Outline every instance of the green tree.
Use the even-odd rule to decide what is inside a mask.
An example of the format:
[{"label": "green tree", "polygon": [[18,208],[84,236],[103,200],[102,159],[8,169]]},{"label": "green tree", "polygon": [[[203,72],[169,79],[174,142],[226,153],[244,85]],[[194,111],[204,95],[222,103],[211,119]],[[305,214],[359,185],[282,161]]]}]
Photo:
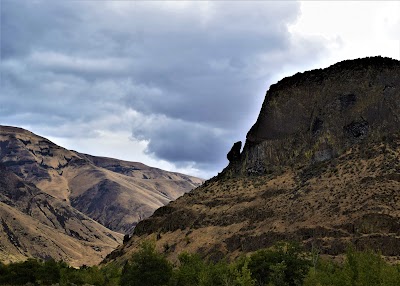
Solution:
[{"label": "green tree", "polygon": [[40,269],[41,265],[37,260],[33,259],[29,259],[25,261],[18,263],[14,263],[7,266],[8,273],[5,277],[1,277],[4,279],[4,284],[20,285],[30,284],[36,284],[36,277],[37,273]]},{"label": "green tree", "polygon": [[317,263],[316,267],[311,269],[304,282],[304,286],[322,286],[326,285],[333,286],[366,286],[370,285],[379,286],[395,286],[400,285],[400,265],[391,265],[383,260],[381,255],[369,250],[360,252],[361,251],[356,251],[352,248],[349,248],[346,254],[345,261],[341,264],[326,260],[321,260]]},{"label": "green tree", "polygon": [[179,260],[179,266],[175,269],[171,278],[170,285],[177,286],[192,286],[199,285],[200,278],[201,274],[206,268],[206,266],[204,262],[198,254],[181,253],[178,258]]},{"label": "green tree", "polygon": [[349,278],[351,286],[361,285],[370,286],[377,285],[381,285],[381,275],[384,263],[380,255],[377,254],[370,250],[364,251],[363,252],[355,251],[352,247],[348,249],[346,254],[346,258],[344,266],[344,271]]},{"label": "green tree", "polygon": [[252,278],[252,274],[248,267],[249,259],[245,257],[244,257],[237,259],[239,260],[231,264],[231,270],[232,276],[234,277],[233,284],[231,285],[240,286],[254,286],[256,282],[256,280]]},{"label": "green tree", "polygon": [[82,274],[82,270],[69,267],[65,267],[67,268],[62,268],[60,271],[60,285],[64,286],[75,285],[84,285],[85,283],[84,275]]},{"label": "green tree", "polygon": [[172,277],[170,281],[170,286],[211,286],[215,285],[232,286],[253,286],[255,282],[247,266],[249,262],[245,259],[239,259],[237,262],[229,264],[224,261],[216,262],[218,263],[210,262],[206,262],[197,254],[182,253],[179,257],[179,266],[175,269]]},{"label": "green tree", "polygon": [[109,263],[109,264],[101,268],[101,271],[104,277],[104,285],[109,286],[115,286],[120,285],[121,268],[117,266],[117,265],[113,263]]},{"label": "green tree", "polygon": [[161,253],[156,252],[154,243],[146,241],[141,244],[140,250],[132,255],[130,261],[126,263],[122,271],[120,285],[127,286],[134,286],[138,285],[143,286],[148,286],[167,285],[172,274],[172,265]]},{"label": "green tree", "polygon": [[60,270],[62,264],[57,263],[54,259],[51,259],[44,262],[36,274],[36,278],[38,281],[40,285],[50,285],[55,284],[59,282],[61,277]]},{"label": "green tree", "polygon": [[332,261],[324,259],[319,259],[318,263],[317,263],[315,268],[311,268],[307,276],[304,281],[304,286],[320,286],[324,285],[335,286],[343,286],[350,285],[350,280],[348,276],[344,273],[343,269],[343,265],[341,265]]},{"label": "green tree", "polygon": [[232,282],[232,278],[230,274],[229,264],[224,261],[220,261],[216,263],[211,262],[207,263],[206,263],[205,267],[201,273],[200,272],[199,282],[199,286],[222,286],[233,285]]},{"label": "green tree", "polygon": [[267,285],[271,283],[273,285],[301,285],[308,272],[310,265],[310,261],[305,257],[302,249],[298,243],[285,243],[281,242],[276,244],[273,248],[260,250],[251,255],[248,267],[252,274],[252,277],[261,285]]}]

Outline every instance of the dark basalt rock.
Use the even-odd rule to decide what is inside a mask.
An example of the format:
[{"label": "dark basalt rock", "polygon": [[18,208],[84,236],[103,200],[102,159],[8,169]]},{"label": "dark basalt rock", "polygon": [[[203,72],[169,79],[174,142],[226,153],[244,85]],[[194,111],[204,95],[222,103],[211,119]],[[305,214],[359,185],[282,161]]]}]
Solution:
[{"label": "dark basalt rock", "polygon": [[367,136],[369,125],[368,127],[368,122],[364,120],[357,122],[353,122],[350,124],[345,126],[344,129],[345,132],[350,138],[355,139],[357,139],[355,138],[361,139]]},{"label": "dark basalt rock", "polygon": [[320,118],[316,117],[314,120],[313,124],[312,125],[311,131],[314,136],[316,135],[322,130],[323,126],[323,122]]},{"label": "dark basalt rock", "polygon": [[341,95],[339,98],[341,110],[345,110],[355,105],[356,101],[356,95],[351,93],[352,94],[349,94]]},{"label": "dark basalt rock", "polygon": [[225,171],[228,176],[245,175],[260,175],[296,164],[304,165],[315,162],[330,160],[342,154],[349,146],[375,141],[398,131],[400,123],[400,61],[388,58],[372,57],[341,62],[324,69],[319,69],[296,74],[271,85],[267,93],[258,118],[248,133],[243,151],[239,157],[238,148],[235,144],[228,156],[231,163]]},{"label": "dark basalt rock", "polygon": [[231,149],[228,153],[227,155],[227,159],[231,162],[240,160],[240,153],[242,145],[242,143],[243,142],[239,141],[235,143],[234,144]]}]

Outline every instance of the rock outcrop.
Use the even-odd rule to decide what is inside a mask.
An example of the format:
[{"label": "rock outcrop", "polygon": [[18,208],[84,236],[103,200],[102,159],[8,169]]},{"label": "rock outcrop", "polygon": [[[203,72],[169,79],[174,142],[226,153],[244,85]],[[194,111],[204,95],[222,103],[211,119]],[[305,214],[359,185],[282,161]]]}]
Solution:
[{"label": "rock outcrop", "polygon": [[243,142],[239,141],[235,143],[234,144],[231,149],[228,153],[227,155],[227,159],[231,162],[239,161],[240,159],[240,155],[242,144],[242,143]]},{"label": "rock outcrop", "polygon": [[399,110],[400,106],[399,93],[400,78],[399,73],[399,62],[388,58],[374,57],[356,60],[340,62],[326,69],[309,71],[286,78],[271,86],[267,93],[257,121],[249,131],[240,164],[232,172],[244,174],[264,174],[286,166],[325,161],[341,155],[354,145],[363,142],[379,141],[386,137],[398,132],[400,119]]},{"label": "rock outcrop", "polygon": [[218,176],[206,182],[200,187],[155,212],[150,218],[139,223],[135,229],[132,237],[126,244],[110,254],[106,261],[115,260],[122,262],[134,251],[139,243],[145,239],[155,239],[158,247],[174,260],[181,251],[196,252],[210,259],[217,260],[224,256],[233,257],[265,247],[281,240],[298,240],[307,247],[318,247],[323,255],[341,255],[350,242],[358,248],[373,248],[381,251],[383,255],[399,261],[400,237],[399,228],[400,220],[400,62],[389,58],[374,57],[341,62],[327,68],[300,73],[282,80],[271,86],[267,93],[258,119],[247,135],[245,146],[239,157],[235,146],[230,153],[231,160],[227,168]]}]

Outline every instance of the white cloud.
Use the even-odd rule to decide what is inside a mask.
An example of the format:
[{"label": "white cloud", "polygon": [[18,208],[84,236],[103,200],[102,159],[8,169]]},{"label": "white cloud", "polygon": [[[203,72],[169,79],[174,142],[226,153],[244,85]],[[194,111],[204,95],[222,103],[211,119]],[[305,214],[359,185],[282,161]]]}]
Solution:
[{"label": "white cloud", "polygon": [[131,60],[126,58],[106,57],[108,58],[91,58],[72,56],[66,54],[49,51],[34,51],[29,57],[28,62],[52,71],[78,72],[99,73],[105,73],[126,72],[131,66]]},{"label": "white cloud", "polygon": [[189,174],[202,178],[208,178],[216,174],[205,170],[200,170],[193,165],[195,164],[188,164],[182,168],[176,166],[167,161],[154,157],[146,153],[148,142],[143,140],[137,140],[131,137],[130,130],[126,131],[97,130],[97,137],[89,138],[82,137],[78,138],[60,137],[46,136],[49,140],[58,145],[71,150],[75,150],[80,152],[97,156],[109,157],[134,162],[140,162],[150,166],[159,168],[164,170]]},{"label": "white cloud", "polygon": [[324,60],[320,61],[320,65],[329,65],[341,60],[380,55],[400,59],[400,29],[399,25],[400,17],[400,2],[396,1],[303,1],[301,4],[301,15],[296,23],[289,27],[291,34],[301,35],[305,37],[316,36],[324,38],[330,52],[329,56]]}]

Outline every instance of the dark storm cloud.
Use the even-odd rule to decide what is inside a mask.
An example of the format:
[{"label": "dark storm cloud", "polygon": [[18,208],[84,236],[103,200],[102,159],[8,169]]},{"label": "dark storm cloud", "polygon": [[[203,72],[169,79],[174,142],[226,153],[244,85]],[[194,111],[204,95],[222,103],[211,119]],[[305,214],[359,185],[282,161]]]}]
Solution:
[{"label": "dark storm cloud", "polygon": [[61,47],[68,49],[67,43],[71,43],[71,36],[76,28],[75,23],[79,21],[79,16],[74,9],[69,9],[70,4],[65,1],[58,1],[57,5],[52,5],[51,1],[23,1],[1,0],[1,29],[2,41],[1,52],[2,60],[12,57],[22,57],[27,55],[34,50]]},{"label": "dark storm cloud", "polygon": [[182,163],[190,161],[200,164],[208,164],[216,161],[215,159],[225,152],[223,145],[227,143],[230,144],[229,139],[232,135],[226,131],[202,124],[195,124],[180,120],[170,119],[164,116],[151,116],[139,121],[134,125],[134,137],[141,139],[153,138],[148,145],[149,151],[154,152],[160,157],[173,162]]},{"label": "dark storm cloud", "polygon": [[2,90],[0,100],[0,121],[19,125],[28,124],[62,126],[74,126],[74,132],[64,132],[64,136],[84,136],[90,128],[81,126],[96,126],[100,128],[122,128],[100,120],[116,114],[135,113],[133,121],[121,124],[132,129],[133,136],[137,139],[149,141],[147,152],[176,164],[195,164],[202,168],[221,169],[226,163],[225,155],[234,141],[244,138],[246,132],[257,117],[265,91],[270,83],[270,77],[280,72],[285,65],[299,65],[311,59],[317,59],[323,50],[321,44],[314,40],[296,39],[288,32],[287,25],[294,22],[299,13],[299,4],[295,2],[234,2],[214,2],[78,1],[15,1],[1,0],[1,58]]}]

